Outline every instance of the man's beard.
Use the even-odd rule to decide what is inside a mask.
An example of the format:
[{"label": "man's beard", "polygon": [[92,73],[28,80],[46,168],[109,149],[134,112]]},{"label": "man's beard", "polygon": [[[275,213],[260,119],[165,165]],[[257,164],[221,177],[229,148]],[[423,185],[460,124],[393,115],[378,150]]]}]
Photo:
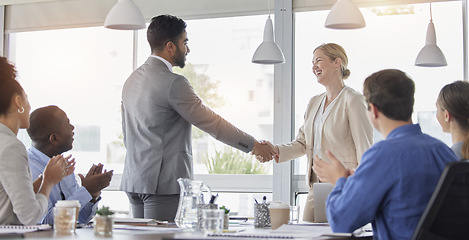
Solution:
[{"label": "man's beard", "polygon": [[185,64],[185,53],[182,52],[178,46],[177,45],[177,50],[176,54],[173,58],[173,60],[176,66],[181,67],[179,68],[184,68]]}]

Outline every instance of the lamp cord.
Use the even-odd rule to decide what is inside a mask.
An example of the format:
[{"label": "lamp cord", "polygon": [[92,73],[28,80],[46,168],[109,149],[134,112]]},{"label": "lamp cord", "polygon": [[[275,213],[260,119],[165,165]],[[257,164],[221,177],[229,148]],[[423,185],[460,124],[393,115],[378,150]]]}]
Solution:
[{"label": "lamp cord", "polygon": [[431,8],[432,1],[430,0],[430,19],[432,22],[432,6]]},{"label": "lamp cord", "polygon": [[271,0],[268,0],[268,8],[269,12],[268,10],[269,18],[271,13],[270,1]]}]

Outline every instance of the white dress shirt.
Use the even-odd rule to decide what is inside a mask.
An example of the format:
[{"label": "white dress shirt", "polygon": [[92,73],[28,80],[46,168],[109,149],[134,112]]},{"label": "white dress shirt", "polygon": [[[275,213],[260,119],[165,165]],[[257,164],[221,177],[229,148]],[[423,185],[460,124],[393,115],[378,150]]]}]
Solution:
[{"label": "white dress shirt", "polygon": [[346,85],[340,92],[336,98],[327,106],[325,110],[324,111],[325,102],[327,97],[325,94],[321,102],[320,108],[316,114],[314,122],[314,136],[313,156],[314,158],[317,154],[319,158],[323,158],[322,154],[321,153],[321,142],[322,136],[324,123],[336,102],[336,101],[341,95],[344,91],[344,89],[348,88]]}]

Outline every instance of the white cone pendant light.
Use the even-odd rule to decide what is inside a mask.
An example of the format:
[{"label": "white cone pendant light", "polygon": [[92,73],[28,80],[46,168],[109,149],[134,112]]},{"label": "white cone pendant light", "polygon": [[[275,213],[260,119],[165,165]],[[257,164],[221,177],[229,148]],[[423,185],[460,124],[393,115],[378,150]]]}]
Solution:
[{"label": "white cone pendant light", "polygon": [[263,41],[257,49],[254,54],[252,60],[253,63],[264,64],[269,64],[284,63],[285,59],[283,53],[279,47],[274,41],[274,37],[273,26],[272,21],[269,15],[265,25]]},{"label": "white cone pendant light", "polygon": [[142,29],[146,28],[145,20],[142,14],[138,8],[132,0],[119,0],[113,7],[108,14],[105,20],[104,27],[112,29],[121,30],[135,30]]},{"label": "white cone pendant light", "polygon": [[[417,57],[415,62],[415,66],[432,67],[438,67],[447,66],[447,62],[445,57],[443,53],[436,43],[436,34],[434,25],[431,16],[430,22],[427,29],[426,40],[426,44],[419,53]],[[430,16],[431,14],[431,2],[430,4]]]},{"label": "white cone pendant light", "polygon": [[362,28],[366,26],[364,18],[357,6],[353,2],[352,0],[338,0],[333,6],[330,11],[326,19],[325,26],[326,28],[339,29],[351,29]]}]

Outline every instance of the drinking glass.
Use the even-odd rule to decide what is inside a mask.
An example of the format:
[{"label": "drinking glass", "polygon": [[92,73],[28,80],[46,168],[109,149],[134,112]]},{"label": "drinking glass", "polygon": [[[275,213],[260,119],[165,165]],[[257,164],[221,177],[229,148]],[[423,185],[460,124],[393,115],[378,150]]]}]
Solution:
[{"label": "drinking glass", "polygon": [[290,223],[296,224],[294,223],[299,223],[299,216],[300,206],[290,206]]},{"label": "drinking glass", "polygon": [[220,233],[223,231],[224,219],[224,210],[220,209],[202,209],[202,228],[205,233]]}]

